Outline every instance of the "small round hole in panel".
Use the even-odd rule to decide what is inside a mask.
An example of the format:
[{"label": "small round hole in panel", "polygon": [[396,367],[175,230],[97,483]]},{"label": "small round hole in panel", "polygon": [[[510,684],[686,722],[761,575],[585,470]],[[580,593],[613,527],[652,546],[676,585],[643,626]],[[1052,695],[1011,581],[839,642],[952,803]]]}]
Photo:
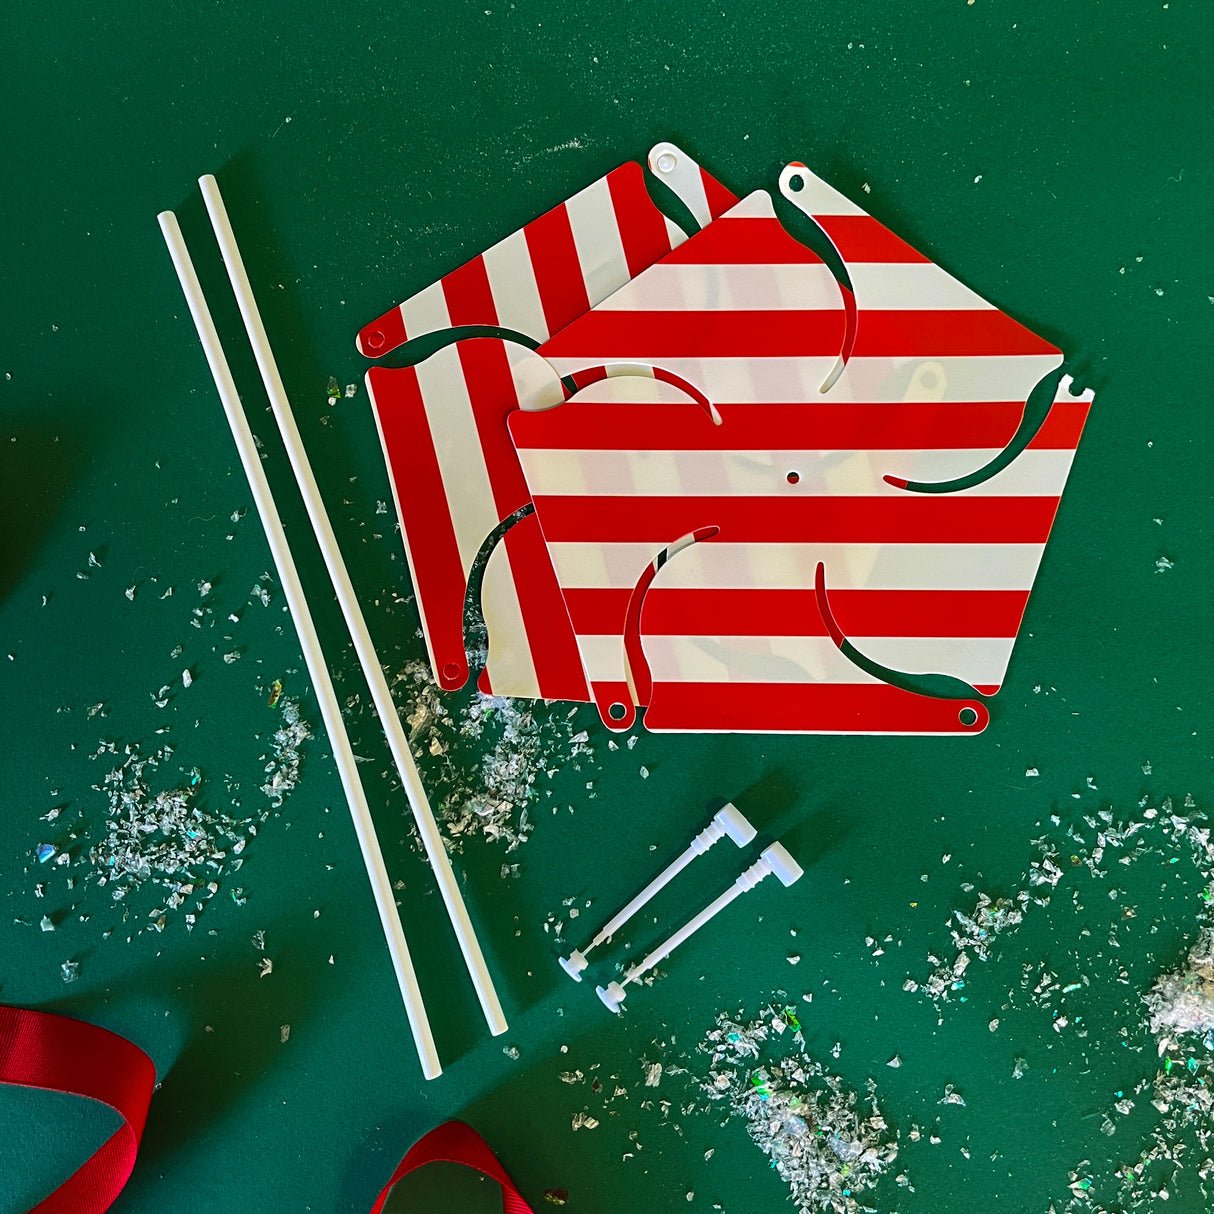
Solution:
[{"label": "small round hole in panel", "polygon": [[622,702],[615,702],[608,707],[608,714],[611,719],[616,721],[623,720],[627,714],[627,708]]},{"label": "small round hole in panel", "polygon": [[786,475],[786,480],[789,485],[795,485],[799,483],[800,479],[800,474],[796,471],[789,471]]},{"label": "small round hole in panel", "polygon": [[805,180],[803,176],[799,174],[793,174],[788,181],[788,186],[791,191],[795,193],[801,192],[805,187]]},{"label": "small round hole in panel", "polygon": [[960,723],[964,726],[972,726],[978,722],[978,713],[974,708],[967,706],[960,709],[958,716]]}]

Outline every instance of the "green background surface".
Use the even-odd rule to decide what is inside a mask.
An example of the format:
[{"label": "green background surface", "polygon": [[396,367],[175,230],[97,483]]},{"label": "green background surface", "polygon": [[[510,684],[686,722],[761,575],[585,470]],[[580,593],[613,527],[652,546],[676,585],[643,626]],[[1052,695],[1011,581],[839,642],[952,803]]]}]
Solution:
[{"label": "green background surface", "polygon": [[[872,1075],[892,1126],[940,1124],[941,1144],[905,1143],[899,1162],[915,1191],[885,1181],[870,1199],[882,1212],[1044,1211],[1082,1158],[1098,1176],[1136,1155],[1153,1116],[1148,1103],[1109,1140],[1087,1114],[1155,1068],[1134,993],[1182,956],[1199,920],[1194,880],[1146,874],[1120,956],[1130,984],[1114,985],[1101,929],[1079,937],[1081,884],[1006,941],[944,1015],[900,986],[947,943],[950,911],[974,904],[959,883],[1013,893],[1051,812],[1110,805],[1127,814],[1142,795],[1211,798],[1209,640],[1211,269],[1211,27],[1202,2],[934,0],[695,5],[517,3],[40,5],[18,0],[0,18],[5,67],[0,277],[0,720],[5,750],[0,817],[0,1000],[68,1012],[121,1032],[151,1052],[161,1079],[137,1168],[115,1210],[364,1211],[409,1143],[449,1115],[480,1128],[537,1209],[547,1187],[570,1189],[569,1211],[783,1208],[787,1193],[739,1122],[691,1112],[685,1076],[642,1088],[642,1059],[696,1067],[693,1048],[720,1009],[758,1009],[782,989],[800,1004],[809,1047],[859,1090]],[[399,300],[662,137],[681,143],[737,193],[773,184],[785,161],[800,159],[946,268],[1063,349],[1076,380],[1098,394],[990,728],[973,740],[641,736],[634,750],[610,751],[592,709],[578,710],[596,755],[542,783],[575,813],[539,813],[516,880],[500,880],[501,845],[473,840],[456,862],[512,1027],[489,1039],[424,865],[407,841],[402,797],[255,376],[194,182],[217,172],[315,469],[386,664],[420,655],[400,539],[374,509],[390,493],[364,391],[330,409],[325,383],[362,381],[354,331]],[[188,935],[180,921],[134,937],[106,896],[33,864],[48,808],[68,803],[87,839],[103,819],[101,738],[155,748],[166,724],[182,771],[198,765],[216,807],[232,785],[255,791],[273,719],[263,688],[280,677],[320,727],[282,595],[267,609],[246,604],[269,559],[248,491],[154,218],[175,208],[216,309],[343,698],[393,876],[447,1072],[423,1085],[324,736],[311,742],[300,787],[247,851],[244,906],[218,899]],[[569,896],[596,900],[581,925],[619,904],[702,823],[715,796],[731,796],[805,861],[808,876],[791,892],[764,885],[615,1019],[559,971],[544,920]],[[11,1089],[0,1091],[0,1209],[25,1210],[113,1129],[103,1110]],[[1086,1038],[1050,1031],[1051,1012],[1008,1000],[1028,962],[1085,973]],[[446,1175],[420,1180],[390,1208],[495,1209],[488,1186]],[[667,922],[730,879],[737,862],[720,848],[686,890],[654,909]],[[610,1107],[557,1072],[597,1066],[630,1093]],[[190,664],[197,681],[158,710],[150,694]],[[215,582],[206,624],[189,627],[201,580]],[[1168,1208],[1206,1208],[1190,1175]],[[264,929],[274,974],[258,978],[255,931]],[[966,1108],[936,1107],[946,1081],[965,1092]],[[569,1118],[585,1108],[603,1124],[574,1134]],[[865,935],[899,940],[874,960]],[[65,988],[59,965],[72,957],[81,977]],[[1012,1083],[1014,1055],[1033,1069]]]}]

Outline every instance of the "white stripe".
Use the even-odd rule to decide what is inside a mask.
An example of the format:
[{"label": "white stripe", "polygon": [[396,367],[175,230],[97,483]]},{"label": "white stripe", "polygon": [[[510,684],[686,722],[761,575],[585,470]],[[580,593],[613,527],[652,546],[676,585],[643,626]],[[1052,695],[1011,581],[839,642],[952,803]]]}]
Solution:
[{"label": "white stripe", "polygon": [[862,326],[865,310],[995,310],[994,306],[935,263],[893,263],[852,261],[846,267],[857,300],[858,324]]},{"label": "white stripe", "polygon": [[722,214],[718,219],[776,219],[774,207],[770,194],[765,190],[757,190],[743,198],[737,203]]},{"label": "white stripe", "polygon": [[[827,637],[649,636],[644,637],[644,651],[654,681],[670,682],[847,683],[882,683],[853,664]],[[950,674],[973,685],[997,685],[1002,683],[1014,638],[911,638],[853,638],[856,648],[880,664],[901,672]],[[587,675],[594,682],[611,676],[606,673],[587,663]],[[586,649],[588,659],[600,657],[598,646]]]},{"label": "white stripe", "polygon": [[533,350],[517,343],[505,341],[503,345],[509,362],[512,380],[519,408],[526,411],[542,411],[563,403],[565,399],[564,390],[559,378],[553,371],[550,364]]},{"label": "white stripe", "polygon": [[[841,310],[844,306],[841,290],[829,268],[822,263],[686,264],[658,262],[601,302],[600,309],[613,311],[802,310]],[[855,263],[847,267],[857,298],[861,325],[866,311],[897,310],[994,310],[992,305],[934,264],[886,263]]]},{"label": "white stripe", "polygon": [[524,232],[519,230],[494,245],[482,255],[500,326],[518,331],[537,341],[545,340],[549,334]]},{"label": "white stripe", "polygon": [[541,699],[541,689],[524,623],[518,591],[504,539],[493,548],[485,567],[481,606],[489,640],[489,651],[486,669],[494,695]]},{"label": "white stripe", "polygon": [[[765,496],[775,499],[851,496],[906,499],[909,491],[889,485],[882,478],[887,474],[930,483],[952,480],[981,469],[1000,453],[1000,449],[906,451],[902,450],[768,451],[550,449],[519,447],[518,452],[530,493],[535,497],[563,495],[748,497]],[[953,496],[1060,497],[1074,456],[1072,450],[1026,449],[998,474]],[[796,484],[788,484],[789,473],[799,476]]]},{"label": "white stripe", "polygon": [[667,217],[663,216],[665,226],[670,246],[672,250],[678,247],[688,239],[689,234]]},{"label": "white stripe", "polygon": [[656,145],[649,151],[648,164],[652,173],[671,189],[692,214],[702,229],[712,220],[700,167],[694,160],[674,144],[664,142]]},{"label": "white stripe", "polygon": [[[446,504],[464,569],[469,569],[483,541],[500,521],[495,507],[491,484],[456,345],[448,345],[416,366],[415,370],[424,402],[446,498]],[[434,502],[430,508],[441,509],[441,503]]]},{"label": "white stripe", "polygon": [[[1034,544],[733,544],[714,540],[693,545],[662,567],[654,584],[673,589],[813,589],[818,561],[824,562],[827,590],[1030,590],[1036,575],[1044,545]],[[649,543],[594,544],[565,542],[547,545],[560,584],[566,588],[633,589],[642,572],[669,540],[656,535]]]},{"label": "white stripe", "polygon": [[601,178],[569,199],[565,205],[589,301],[592,308],[629,280],[629,272],[609,188],[605,178]]},{"label": "white stripe", "polygon": [[579,635],[577,641],[587,679],[592,683],[617,682],[627,682],[627,673],[623,640],[621,636]]},{"label": "white stripe", "polygon": [[599,306],[602,310],[619,311],[667,310],[672,311],[742,310],[842,310],[843,302],[838,283],[824,264],[675,264],[659,262],[619,289]]},{"label": "white stripe", "polygon": [[686,378],[716,404],[745,403],[800,403],[821,400],[831,403],[893,403],[903,401],[973,402],[1023,400],[1042,377],[1059,367],[1062,355],[964,356],[935,359],[909,358],[853,357],[838,381],[824,397],[817,389],[837,362],[834,356],[807,358],[660,358],[635,349],[593,351],[549,359],[559,375],[572,374],[580,368],[623,360],[646,362]]},{"label": "white stripe", "polygon": [[399,305],[407,339],[439,331],[450,327],[450,318],[442,288],[442,284],[439,280],[420,291]]},{"label": "white stripe", "polygon": [[894,670],[909,674],[949,674],[975,686],[999,686],[1004,679],[1016,637],[970,638],[932,638],[848,637],[856,649],[873,661]]}]

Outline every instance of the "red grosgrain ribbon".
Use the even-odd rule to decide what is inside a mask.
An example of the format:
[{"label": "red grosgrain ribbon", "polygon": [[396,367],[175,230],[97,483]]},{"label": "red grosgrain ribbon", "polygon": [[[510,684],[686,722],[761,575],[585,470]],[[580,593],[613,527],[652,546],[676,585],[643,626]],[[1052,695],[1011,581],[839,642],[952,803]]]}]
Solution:
[{"label": "red grosgrain ribbon", "polygon": [[51,1013],[0,1006],[0,1082],[67,1093],[100,1101],[116,1109],[125,1123],[100,1149],[48,1197],[35,1207],[29,1214],[100,1214],[108,1210],[123,1188],[133,1169],[156,1079],[154,1063],[142,1050],[122,1037],[96,1026]]},{"label": "red grosgrain ribbon", "polygon": [[481,1136],[465,1123],[454,1120],[442,1124],[419,1139],[409,1150],[397,1167],[372,1209],[371,1214],[380,1214],[393,1187],[407,1174],[429,1163],[438,1161],[459,1163],[477,1170],[501,1184],[504,1214],[534,1214]]}]

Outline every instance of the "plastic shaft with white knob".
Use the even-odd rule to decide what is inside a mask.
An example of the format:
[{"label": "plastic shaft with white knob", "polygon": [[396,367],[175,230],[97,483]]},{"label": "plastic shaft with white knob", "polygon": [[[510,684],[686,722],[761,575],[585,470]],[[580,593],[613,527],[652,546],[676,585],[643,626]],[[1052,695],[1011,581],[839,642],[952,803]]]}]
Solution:
[{"label": "plastic shaft with white knob", "polygon": [[756,830],[739,810],[730,802],[714,815],[709,825],[694,838],[686,850],[608,921],[584,949],[572,951],[568,957],[560,959],[560,963],[567,973],[577,981],[581,981],[581,972],[587,968],[586,955],[599,945],[611,939],[615,932],[647,903],[696,857],[705,853],[721,838],[727,837],[740,848],[747,846],[755,838]]},{"label": "plastic shaft with white knob", "polygon": [[627,972],[622,982],[612,981],[605,987],[596,987],[599,997],[611,1011],[618,1013],[626,996],[626,985],[637,982],[666,958],[679,946],[740,895],[753,888],[769,875],[775,874],[786,888],[803,876],[803,870],[787,850],[777,842],[762,852],[759,859],[742,873],[729,888],[663,943]]}]

